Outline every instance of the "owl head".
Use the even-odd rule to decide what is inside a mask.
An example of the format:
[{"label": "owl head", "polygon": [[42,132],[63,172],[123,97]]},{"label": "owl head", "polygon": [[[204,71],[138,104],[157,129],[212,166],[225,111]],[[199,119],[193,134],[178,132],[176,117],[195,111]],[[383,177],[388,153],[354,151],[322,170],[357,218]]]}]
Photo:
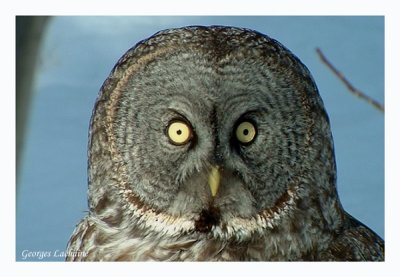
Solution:
[{"label": "owl head", "polygon": [[[252,30],[230,27],[214,26],[208,27],[192,26],[161,31],[134,46],[120,59],[103,85],[95,106],[91,122],[89,148],[89,197],[90,211],[111,226],[132,225],[145,230],[172,236],[184,233],[196,232],[218,237],[242,239],[264,230],[278,228],[286,218],[307,220],[315,206],[331,207],[339,204],[336,191],[336,169],[329,121],[316,86],[307,68],[288,50],[277,41]],[[325,220],[333,224],[337,216],[332,209],[321,209]]]}]

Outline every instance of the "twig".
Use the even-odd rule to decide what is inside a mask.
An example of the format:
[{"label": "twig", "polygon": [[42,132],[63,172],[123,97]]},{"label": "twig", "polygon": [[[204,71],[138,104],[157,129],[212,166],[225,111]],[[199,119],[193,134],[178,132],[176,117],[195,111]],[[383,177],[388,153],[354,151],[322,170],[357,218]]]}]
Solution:
[{"label": "twig", "polygon": [[341,80],[352,94],[366,101],[377,109],[381,111],[382,112],[384,112],[384,105],[383,105],[365,94],[359,90],[354,87],[345,77],[340,71],[335,68],[332,64],[325,56],[319,48],[317,48],[316,51],[319,56],[319,57],[324,64]]}]

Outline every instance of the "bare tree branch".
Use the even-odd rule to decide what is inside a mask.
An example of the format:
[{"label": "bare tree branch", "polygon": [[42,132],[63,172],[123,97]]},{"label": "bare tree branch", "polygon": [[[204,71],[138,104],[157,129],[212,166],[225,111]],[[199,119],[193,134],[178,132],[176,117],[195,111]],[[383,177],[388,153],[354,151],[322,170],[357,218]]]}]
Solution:
[{"label": "bare tree branch", "polygon": [[350,92],[351,93],[356,96],[366,101],[371,105],[382,112],[384,112],[384,105],[373,99],[354,87],[345,77],[339,70],[335,68],[332,64],[326,57],[318,47],[316,51],[319,56],[319,57],[324,64],[342,81]]}]

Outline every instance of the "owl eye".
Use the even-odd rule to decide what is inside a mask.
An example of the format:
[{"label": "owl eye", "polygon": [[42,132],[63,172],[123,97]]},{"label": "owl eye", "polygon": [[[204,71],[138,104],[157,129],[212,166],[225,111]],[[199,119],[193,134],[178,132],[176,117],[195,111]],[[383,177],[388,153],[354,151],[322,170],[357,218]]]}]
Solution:
[{"label": "owl eye", "polygon": [[192,130],[191,126],[187,123],[183,121],[173,121],[168,125],[167,130],[167,134],[169,138],[171,143],[175,145],[182,145],[188,143],[191,139],[193,135],[192,134]]},{"label": "owl eye", "polygon": [[248,144],[252,142],[255,138],[257,132],[255,127],[254,124],[248,121],[243,121],[237,126],[236,131],[236,137],[239,142],[243,144]]}]

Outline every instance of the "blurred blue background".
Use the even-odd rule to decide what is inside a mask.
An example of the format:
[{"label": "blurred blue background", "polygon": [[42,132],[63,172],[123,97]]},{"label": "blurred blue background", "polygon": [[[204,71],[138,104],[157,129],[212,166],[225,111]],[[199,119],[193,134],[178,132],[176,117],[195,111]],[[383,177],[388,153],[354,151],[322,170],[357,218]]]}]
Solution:
[{"label": "blurred blue background", "polygon": [[[341,201],[346,210],[384,238],[384,115],[363,101],[351,95],[340,81],[321,62],[315,52],[315,47],[320,47],[325,54],[356,87],[380,102],[384,103],[384,17],[315,17],[282,17],[278,16],[264,17],[136,17],[53,17],[50,21],[42,44],[31,112],[29,116],[23,156],[19,169],[16,221],[16,261],[32,260],[37,261],[64,260],[54,254],[64,251],[74,227],[87,211],[87,141],[88,127],[92,109],[100,87],[115,63],[127,50],[139,41],[162,29],[192,25],[230,25],[254,29],[278,40],[300,58],[313,75],[330,118],[335,145],[338,175],[338,189]],[[52,252],[50,257],[24,259],[23,250]]]}]

